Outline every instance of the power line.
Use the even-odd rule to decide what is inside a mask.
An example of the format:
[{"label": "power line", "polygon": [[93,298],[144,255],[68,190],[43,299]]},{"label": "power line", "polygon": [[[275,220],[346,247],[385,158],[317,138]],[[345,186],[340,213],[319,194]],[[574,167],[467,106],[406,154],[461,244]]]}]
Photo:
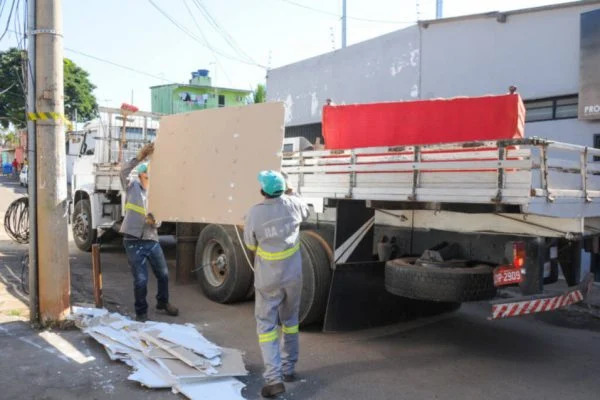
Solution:
[{"label": "power line", "polygon": [[175,81],[170,80],[157,75],[156,75],[143,71],[124,65],[116,63],[112,61],[95,56],[73,49],[65,47],[65,50],[70,52],[102,62],[133,72],[150,77],[156,79],[171,83],[175,83]]},{"label": "power line", "polygon": [[221,68],[225,75],[229,83],[231,84],[232,82],[227,72],[220,61],[217,56],[217,52],[209,45],[208,41],[196,19],[193,15],[191,10],[188,5],[186,0],[183,0],[184,5],[188,11],[193,21],[201,35],[203,40],[204,40],[205,44],[212,52],[219,67]]},{"label": "power line", "polygon": [[[93,59],[97,61],[101,62],[120,68],[139,74],[156,79],[164,81],[170,83],[177,83],[176,81],[172,80],[147,72],[125,65],[121,64],[96,56],[71,48],[65,47],[64,50],[69,52]],[[13,33],[17,33],[16,31],[8,29],[8,31]]]},{"label": "power line", "polygon": [[238,45],[234,39],[219,23],[213,16],[205,5],[199,0],[192,0],[193,2],[206,19],[223,38],[236,53],[240,56],[248,60],[252,63],[256,64],[256,61],[249,55]]},{"label": "power line", "polygon": [[3,90],[0,90],[0,96],[9,91],[12,87],[16,85],[16,82],[12,82],[14,83],[12,84],[7,88]]},{"label": "power line", "polygon": [[[342,15],[340,14],[309,6],[302,4],[296,2],[291,0],[278,0],[287,3],[291,5],[313,11],[319,13],[336,17],[340,19],[342,18]],[[374,19],[358,17],[348,16],[345,18],[353,20],[366,22],[377,23],[400,24],[414,23],[417,21],[397,20],[390,20]]]},{"label": "power line", "polygon": [[[163,10],[152,0],[148,0],[149,3],[166,18],[174,25],[188,36],[203,46],[207,46],[198,37],[191,32],[185,27],[180,24],[168,14]],[[256,66],[262,68],[266,68],[263,65],[245,60],[232,56],[217,49],[214,49],[215,52],[226,58],[246,64]]]},{"label": "power line", "polygon": [[6,34],[9,29],[9,25],[11,20],[13,11],[15,6],[16,0],[13,0],[12,3],[11,7],[7,20],[6,26],[4,32],[0,36],[0,40],[2,40]]}]

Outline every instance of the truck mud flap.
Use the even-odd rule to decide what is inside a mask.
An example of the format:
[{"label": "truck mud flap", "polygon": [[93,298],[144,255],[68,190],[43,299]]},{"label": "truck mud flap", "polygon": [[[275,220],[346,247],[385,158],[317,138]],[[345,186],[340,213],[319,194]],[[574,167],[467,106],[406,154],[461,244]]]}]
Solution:
[{"label": "truck mud flap", "polygon": [[589,274],[578,286],[571,288],[563,293],[553,294],[545,294],[530,296],[525,296],[491,302],[491,315],[487,318],[490,320],[502,319],[557,310],[582,301],[585,299],[593,281],[593,275]]},{"label": "truck mud flap", "polygon": [[374,327],[397,322],[406,318],[404,311],[407,299],[389,294],[385,289],[384,280],[385,262],[377,262],[361,262],[337,264],[333,274],[323,327],[323,331],[347,331]]}]

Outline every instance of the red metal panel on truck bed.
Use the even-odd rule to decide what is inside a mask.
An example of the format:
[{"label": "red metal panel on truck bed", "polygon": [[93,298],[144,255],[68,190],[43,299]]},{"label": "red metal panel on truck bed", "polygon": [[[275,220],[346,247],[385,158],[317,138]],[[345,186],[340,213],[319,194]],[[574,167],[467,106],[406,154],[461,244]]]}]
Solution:
[{"label": "red metal panel on truck bed", "polygon": [[331,106],[325,106],[323,112],[323,133],[326,149],[347,149],[365,147],[392,146],[506,139],[523,137],[525,114],[525,109],[519,94],[507,94],[507,95],[414,101]]}]

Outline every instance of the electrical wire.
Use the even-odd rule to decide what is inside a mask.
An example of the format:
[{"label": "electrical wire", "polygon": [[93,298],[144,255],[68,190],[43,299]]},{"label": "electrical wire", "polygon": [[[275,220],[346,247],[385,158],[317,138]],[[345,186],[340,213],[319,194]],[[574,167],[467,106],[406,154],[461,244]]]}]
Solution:
[{"label": "electrical wire", "polygon": [[201,35],[202,38],[206,46],[210,49],[213,54],[218,65],[224,73],[230,85],[232,82],[227,72],[218,58],[217,53],[213,47],[209,45],[209,43],[200,25],[197,21],[188,5],[186,0],[182,0],[184,5],[188,11],[193,21]]},{"label": "electrical wire", "polygon": [[[171,83],[177,83],[176,81],[172,80],[147,72],[128,66],[121,64],[99,57],[71,48],[65,47],[64,50],[69,52],[93,59],[97,61],[101,62],[139,74],[166,82]],[[13,30],[9,30],[9,32],[18,33]]]},{"label": "electrical wire", "polygon": [[167,79],[163,77],[146,72],[121,64],[116,63],[112,61],[73,49],[64,47],[66,51],[86,57],[118,67],[124,69],[143,75],[156,79],[171,83],[175,83],[175,81]]},{"label": "electrical wire", "polygon": [[249,55],[239,46],[235,40],[219,23],[210,12],[206,6],[199,0],[192,0],[192,1],[205,18],[213,27],[223,38],[229,45],[240,57],[245,59],[254,64],[257,62]]},{"label": "electrical wire", "polygon": [[29,241],[29,199],[25,196],[13,201],[8,207],[4,217],[4,227],[9,237],[14,241],[21,244],[27,244]]},{"label": "electrical wire", "polygon": [[[403,24],[414,23],[417,21],[399,20],[388,20],[376,19],[364,18],[360,17],[346,16],[347,19],[366,22],[376,23],[399,24]],[[290,0],[278,0],[287,3],[291,5],[313,11],[319,13],[336,17],[341,19],[343,16],[340,14],[313,7],[298,3],[294,1]]]},{"label": "electrical wire", "polygon": [[6,34],[9,29],[10,22],[12,18],[12,15],[15,5],[18,2],[15,0],[13,0],[10,11],[8,15],[6,26],[4,31],[0,36],[0,40],[2,40]]},{"label": "electrical wire", "polygon": [[[186,28],[179,23],[172,17],[162,9],[152,0],[147,0],[151,5],[174,25],[180,30],[188,36],[205,47],[206,47],[202,40],[195,35]],[[219,54],[231,60],[265,69],[265,66],[257,63],[250,62],[246,60],[235,57],[229,54],[223,52],[217,49],[213,50]]]}]

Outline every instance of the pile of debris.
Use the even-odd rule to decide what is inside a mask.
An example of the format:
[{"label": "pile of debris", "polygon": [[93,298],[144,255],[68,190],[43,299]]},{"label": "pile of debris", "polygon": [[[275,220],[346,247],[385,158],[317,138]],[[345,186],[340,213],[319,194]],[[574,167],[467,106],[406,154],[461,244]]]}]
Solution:
[{"label": "pile of debris", "polygon": [[191,399],[221,399],[234,400],[243,399],[241,392],[245,385],[233,377],[247,375],[241,351],[219,347],[206,339],[190,324],[183,325],[149,321],[142,323],[134,321],[118,313],[110,313],[104,309],[73,307],[72,318],[80,329],[104,346],[111,360],[120,360],[135,370],[127,379],[136,381],[149,388],[171,388],[174,393],[180,393]]}]

